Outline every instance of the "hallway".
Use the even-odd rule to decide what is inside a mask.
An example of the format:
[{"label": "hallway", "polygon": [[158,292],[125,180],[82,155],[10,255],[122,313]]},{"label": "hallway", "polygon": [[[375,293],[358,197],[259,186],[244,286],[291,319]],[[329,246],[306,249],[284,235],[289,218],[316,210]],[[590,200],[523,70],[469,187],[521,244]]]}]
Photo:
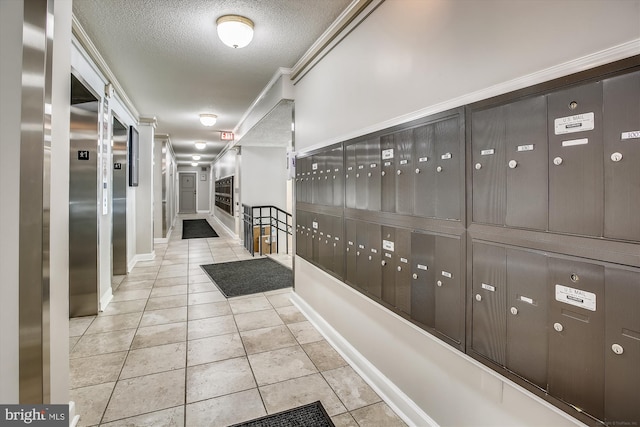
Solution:
[{"label": "hallway", "polygon": [[167,245],[155,245],[155,260],[138,263],[131,273],[115,287],[114,298],[105,311],[97,316],[70,319],[70,378],[71,398],[76,404],[82,426],[226,426],[320,400],[337,426],[398,426],[405,425],[315,329],[289,300],[290,289],[226,299],[199,266],[203,264],[236,261],[252,258],[242,246],[217,223],[212,222],[220,238],[181,240],[182,219],[205,218],[204,215],[180,215]]}]

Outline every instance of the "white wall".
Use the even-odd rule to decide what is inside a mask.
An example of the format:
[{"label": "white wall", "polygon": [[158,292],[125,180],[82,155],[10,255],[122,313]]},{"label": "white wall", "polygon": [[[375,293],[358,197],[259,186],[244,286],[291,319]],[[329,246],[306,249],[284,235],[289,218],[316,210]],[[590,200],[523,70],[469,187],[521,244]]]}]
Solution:
[{"label": "white wall", "polygon": [[287,205],[287,189],[286,148],[281,147],[242,147],[241,191],[242,197],[242,203],[251,206],[272,205],[285,210]]},{"label": "white wall", "polygon": [[[296,84],[296,150],[302,151],[336,142],[426,115],[640,53],[640,0],[583,1],[565,0],[555,2],[496,0],[473,1],[413,0],[390,0],[383,3]],[[577,422],[556,409],[394,315],[301,259],[296,257],[295,281],[297,294],[340,335],[346,338],[356,352],[364,356],[383,376],[378,378],[383,385],[388,378],[396,405],[418,425],[425,425],[424,411],[441,425],[566,425]],[[402,399],[402,392],[416,405]]]},{"label": "white wall", "polygon": [[146,259],[153,259],[155,255],[153,248],[153,208],[154,204],[153,193],[153,149],[154,141],[155,123],[141,122],[138,127],[139,135],[139,184],[136,190],[136,256],[139,260]]},{"label": "white wall", "polygon": [[162,175],[163,161],[164,154],[162,152],[163,145],[166,141],[166,138],[156,138],[154,142],[153,153],[153,198],[154,202],[153,219],[153,233],[154,239],[159,238],[163,238],[163,231],[162,211],[163,207],[162,198],[162,191],[163,179]]}]

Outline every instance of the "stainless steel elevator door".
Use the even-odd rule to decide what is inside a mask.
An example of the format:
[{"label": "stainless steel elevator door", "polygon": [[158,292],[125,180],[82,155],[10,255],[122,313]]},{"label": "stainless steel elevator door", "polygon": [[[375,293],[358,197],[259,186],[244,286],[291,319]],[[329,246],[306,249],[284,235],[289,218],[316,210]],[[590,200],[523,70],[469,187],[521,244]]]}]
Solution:
[{"label": "stainless steel elevator door", "polygon": [[98,99],[72,74],[71,82],[70,133],[69,222],[69,313],[71,317],[94,315],[98,312],[98,146]]},{"label": "stainless steel elevator door", "polygon": [[113,195],[112,206],[113,218],[112,222],[113,226],[112,233],[112,271],[113,275],[123,275],[127,274],[127,250],[126,227],[127,176],[127,151],[128,146],[127,142],[127,129],[115,116],[113,119],[112,142],[113,164],[113,178],[112,189]]},{"label": "stainless steel elevator door", "polygon": [[179,182],[180,202],[180,213],[196,213],[196,173],[181,173]]}]

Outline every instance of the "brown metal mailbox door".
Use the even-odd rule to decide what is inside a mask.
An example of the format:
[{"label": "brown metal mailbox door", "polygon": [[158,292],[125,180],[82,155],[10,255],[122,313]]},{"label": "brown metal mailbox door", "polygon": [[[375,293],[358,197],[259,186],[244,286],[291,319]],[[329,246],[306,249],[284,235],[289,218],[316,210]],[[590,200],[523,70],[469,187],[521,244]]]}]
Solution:
[{"label": "brown metal mailbox door", "polygon": [[435,169],[436,191],[436,195],[435,200],[436,208],[435,217],[442,219],[454,219],[459,220],[461,215],[460,208],[462,185],[460,178],[461,174],[461,169],[464,165],[460,151],[460,128],[458,115],[438,122],[434,124],[435,148],[435,159],[436,165]]},{"label": "brown metal mailbox door", "polygon": [[605,217],[604,231],[605,237],[620,239],[640,241],[640,71],[609,79],[603,81],[604,95],[604,111],[603,115],[604,129]]},{"label": "brown metal mailbox door", "polygon": [[396,150],[395,150],[393,134],[382,136],[380,140],[381,158],[381,210],[385,212],[395,212],[395,160]]},{"label": "brown metal mailbox door", "polygon": [[472,347],[476,352],[501,365],[505,366],[506,334],[506,252],[504,247],[497,246],[474,242],[472,248],[473,252],[472,309]]},{"label": "brown metal mailbox door", "polygon": [[367,141],[367,158],[366,173],[367,205],[366,209],[376,211],[381,211],[381,172],[380,163],[381,159],[380,146],[380,141],[378,137]]},{"label": "brown metal mailbox door", "polygon": [[381,259],[382,281],[382,300],[391,305],[396,306],[396,283],[395,240],[396,231],[395,227],[387,226],[381,226],[382,238],[382,255]]},{"label": "brown metal mailbox door", "polygon": [[366,252],[366,264],[367,266],[365,272],[367,277],[366,280],[368,292],[375,297],[381,299],[382,295],[382,268],[381,264],[382,248],[381,227],[379,224],[369,223],[367,225],[369,237],[369,246]]},{"label": "brown metal mailbox door", "polygon": [[394,171],[395,179],[395,201],[394,199],[395,211],[400,214],[413,215],[413,201],[414,191],[413,186],[414,184],[412,164],[413,140],[413,129],[408,129],[396,133],[393,135],[396,154],[396,167]]},{"label": "brown metal mailbox door", "polygon": [[332,253],[333,259],[332,268],[333,266],[333,272],[340,278],[344,277],[344,249],[343,226],[343,217],[332,217],[332,236],[333,244],[332,242],[333,249]]},{"label": "brown metal mailbox door", "polygon": [[415,128],[413,132],[413,146],[414,152],[413,156],[414,170],[414,214],[417,216],[431,218],[436,216],[436,191],[435,168],[434,125],[430,124]]},{"label": "brown metal mailbox door", "polygon": [[463,284],[460,272],[460,239],[451,237],[435,236],[435,261],[434,265],[435,295],[435,329],[458,343],[462,340]]},{"label": "brown metal mailbox door", "polygon": [[348,208],[356,208],[356,173],[357,169],[356,152],[356,145],[354,144],[345,147],[345,171],[344,175],[345,187],[345,206]]},{"label": "brown metal mailbox door", "polygon": [[553,231],[592,236],[603,236],[603,205],[604,199],[603,186],[602,103],[602,82],[597,82],[552,93],[548,97],[549,183],[549,229]]},{"label": "brown metal mailbox door", "polygon": [[609,267],[605,268],[606,300],[605,365],[605,421],[611,425],[640,425],[640,270],[625,270]]},{"label": "brown metal mailbox door", "polygon": [[472,162],[473,168],[472,197],[473,205],[472,210],[473,222],[504,225],[506,201],[505,129],[506,117],[506,107],[499,106],[494,108],[473,112],[472,117]]},{"label": "brown metal mailbox door", "polygon": [[416,321],[432,328],[435,328],[435,297],[434,282],[435,236],[423,233],[413,232],[411,236],[411,271],[412,275],[411,290],[411,318]]},{"label": "brown metal mailbox door", "polygon": [[355,197],[356,203],[355,207],[358,209],[367,209],[368,199],[368,185],[367,174],[368,168],[367,141],[362,141],[355,144],[356,160],[356,169],[355,173],[356,181],[356,192]]},{"label": "brown metal mailbox door", "polygon": [[395,281],[396,287],[396,307],[403,312],[407,314],[411,313],[411,259],[411,232],[406,229],[398,229],[395,230],[395,255],[396,253],[395,263],[393,267],[396,275]]},{"label": "brown metal mailbox door", "polygon": [[548,308],[548,276],[547,259],[545,255],[540,253],[514,249],[507,249],[507,338],[506,367],[510,370],[542,388],[546,390],[547,382],[548,334],[547,335]]},{"label": "brown metal mailbox door", "polygon": [[547,230],[548,214],[548,166],[547,121],[546,96],[538,96],[506,105],[507,122],[506,127],[506,213],[505,224],[509,226],[543,230]]},{"label": "brown metal mailbox door", "polygon": [[357,258],[356,254],[357,250],[357,221],[352,219],[345,219],[345,277],[347,284],[354,286],[358,285],[357,278]]},{"label": "brown metal mailbox door", "polygon": [[579,261],[548,257],[550,275],[549,350],[549,370],[548,385],[550,394],[600,419],[604,417],[604,322],[605,318],[604,285],[604,268],[600,265]]}]

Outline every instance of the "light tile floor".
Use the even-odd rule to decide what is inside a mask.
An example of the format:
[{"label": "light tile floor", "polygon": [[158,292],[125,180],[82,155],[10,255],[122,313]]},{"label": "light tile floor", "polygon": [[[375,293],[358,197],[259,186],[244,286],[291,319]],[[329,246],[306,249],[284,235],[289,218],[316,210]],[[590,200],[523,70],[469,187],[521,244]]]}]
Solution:
[{"label": "light tile floor", "polygon": [[128,276],[113,281],[114,298],[105,311],[97,316],[70,319],[70,369],[71,399],[76,402],[81,426],[204,426],[226,426],[320,400],[337,426],[401,426],[405,425],[315,329],[290,301],[291,289],[282,290],[229,299],[225,298],[199,266],[203,264],[248,259],[252,258],[220,225],[213,224],[220,238],[181,240],[181,220],[205,216],[180,216],[168,244],[155,245],[156,259],[139,263]]}]

